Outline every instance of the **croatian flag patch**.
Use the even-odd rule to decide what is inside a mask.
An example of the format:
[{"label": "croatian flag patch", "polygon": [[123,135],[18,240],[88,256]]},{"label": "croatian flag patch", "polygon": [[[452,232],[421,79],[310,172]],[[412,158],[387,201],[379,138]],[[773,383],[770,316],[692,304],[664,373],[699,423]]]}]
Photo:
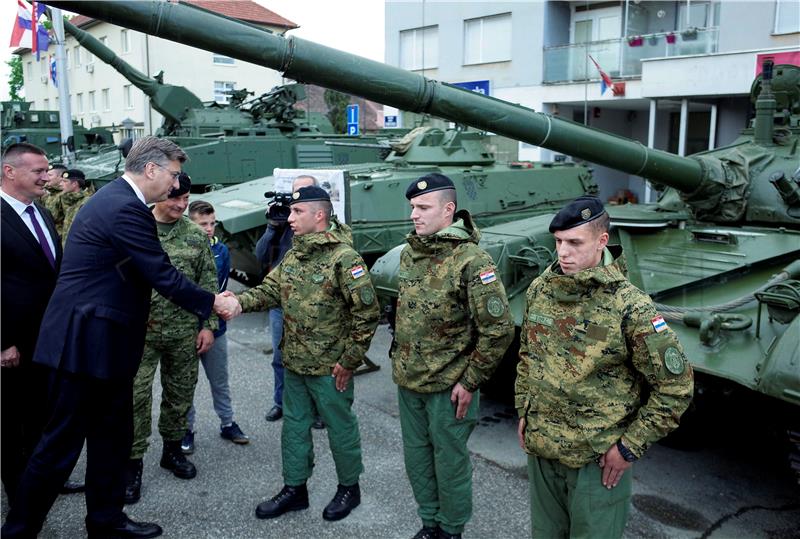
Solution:
[{"label": "croatian flag patch", "polygon": [[496,281],[496,276],[494,270],[489,270],[480,274],[481,283],[485,285],[493,282]]},{"label": "croatian flag patch", "polygon": [[359,265],[354,267],[350,270],[353,279],[356,279],[363,276],[365,273],[363,266]]},{"label": "croatian flag patch", "polygon": [[667,324],[664,319],[661,315],[660,315],[651,320],[653,326],[656,332],[660,332],[665,330],[668,328]]}]

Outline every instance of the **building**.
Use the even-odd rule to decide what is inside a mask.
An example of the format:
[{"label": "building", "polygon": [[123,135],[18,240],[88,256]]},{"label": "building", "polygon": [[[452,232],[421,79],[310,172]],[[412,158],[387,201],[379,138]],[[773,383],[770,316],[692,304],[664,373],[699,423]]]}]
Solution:
[{"label": "building", "polygon": [[[795,0],[744,1],[728,2],[712,0],[655,1],[619,0],[615,1],[465,2],[386,2],[386,62],[448,83],[459,83],[502,99],[638,140],[648,146],[685,155],[731,143],[746,124],[751,107],[748,96],[760,56],[773,55],[779,63],[797,63],[800,58],[800,4]],[[614,197],[621,191],[630,191],[640,202],[653,197],[640,178],[596,165],[595,174],[604,200]],[[515,157],[528,160],[553,160],[552,152],[518,142]],[[614,88],[601,93],[600,75],[592,60],[615,81]],[[412,114],[399,112],[405,124],[417,120]],[[387,107],[386,115],[398,114]]]},{"label": "building", "polygon": [[[205,102],[227,103],[229,90],[245,88],[260,94],[283,82],[280,73],[249,63],[176,43],[80,15],[72,18],[70,22],[92,35],[111,49],[123,60],[150,77],[164,71],[164,82],[186,87]],[[115,126],[120,129],[119,138],[154,134],[162,123],[162,116],[151,108],[147,96],[110,66],[97,59],[67,34],[65,48],[72,117],[87,127]],[[55,57],[55,45],[51,46],[38,62],[28,49],[15,51],[22,59],[25,94],[33,109],[59,110],[58,91],[52,79],[51,64]],[[194,5],[257,25],[280,35],[299,26],[250,0],[190,0]]]}]

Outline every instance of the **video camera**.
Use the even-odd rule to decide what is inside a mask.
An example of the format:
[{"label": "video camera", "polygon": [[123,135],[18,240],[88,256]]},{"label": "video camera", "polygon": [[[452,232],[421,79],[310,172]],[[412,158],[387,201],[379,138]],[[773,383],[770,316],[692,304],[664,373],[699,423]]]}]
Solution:
[{"label": "video camera", "polygon": [[266,218],[274,225],[287,221],[290,212],[289,207],[292,200],[292,193],[283,192],[268,191],[264,193],[265,198],[271,199],[268,204],[269,204],[268,210],[266,212]]}]

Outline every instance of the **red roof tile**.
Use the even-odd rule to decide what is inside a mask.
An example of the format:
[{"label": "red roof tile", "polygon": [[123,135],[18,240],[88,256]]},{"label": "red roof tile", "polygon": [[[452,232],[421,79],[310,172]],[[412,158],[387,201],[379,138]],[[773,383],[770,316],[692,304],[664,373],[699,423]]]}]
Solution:
[{"label": "red roof tile", "polygon": [[[190,3],[202,8],[230,17],[257,24],[281,27],[288,29],[298,28],[297,24],[250,0],[186,0]],[[80,27],[96,20],[82,15],[78,15],[69,20],[74,25]]]}]

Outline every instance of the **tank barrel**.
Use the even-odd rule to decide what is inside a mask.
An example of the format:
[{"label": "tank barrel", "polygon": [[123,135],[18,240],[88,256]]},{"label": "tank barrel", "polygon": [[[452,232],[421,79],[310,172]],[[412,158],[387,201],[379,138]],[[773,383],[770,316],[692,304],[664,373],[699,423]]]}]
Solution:
[{"label": "tank barrel", "polygon": [[102,61],[112,67],[135,86],[145,93],[151,100],[153,107],[161,114],[173,122],[180,123],[180,113],[187,108],[203,108],[202,100],[183,87],[165,84],[141,72],[119,57],[109,48],[93,36],[68,22],[64,21],[65,31],[74,37],[80,45]]},{"label": "tank barrel", "polygon": [[52,0],[48,4],[166,39],[225,55],[280,71],[288,78],[329,88],[409,111],[429,114],[500,134],[510,138],[570,155],[671,186],[684,192],[693,192],[702,182],[704,170],[698,161],[646,147],[640,143],[534,111],[530,109],[447,85],[404,70],[294,37],[282,37],[252,25],[187,4],[158,1],[98,1]]}]

